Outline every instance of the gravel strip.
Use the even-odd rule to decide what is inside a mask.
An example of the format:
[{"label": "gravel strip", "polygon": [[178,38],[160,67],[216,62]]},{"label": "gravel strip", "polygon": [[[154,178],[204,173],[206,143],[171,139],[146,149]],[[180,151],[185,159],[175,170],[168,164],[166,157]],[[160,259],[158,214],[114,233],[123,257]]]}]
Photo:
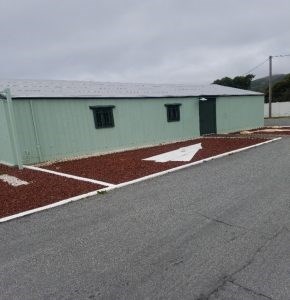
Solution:
[{"label": "gravel strip", "polygon": [[[69,161],[57,162],[50,165],[46,165],[45,168],[52,170],[99,180],[110,182],[116,184],[126,182],[152,174],[163,171],[189,163],[234,150],[266,141],[268,139],[252,138],[228,138],[207,137],[193,140],[146,148],[110,154]],[[168,162],[160,163],[152,161],[144,161],[143,159],[177,149],[183,147],[191,145],[201,143],[203,148],[195,155],[191,161],[187,162]]]},{"label": "gravel strip", "polygon": [[86,182],[83,182],[72,179],[26,169],[20,170],[15,167],[9,167],[0,164],[0,174],[4,174],[18,178],[20,180],[29,183],[25,185],[13,186],[6,182],[0,180],[0,218],[21,212],[57,202],[61,200],[103,188],[103,186]]}]

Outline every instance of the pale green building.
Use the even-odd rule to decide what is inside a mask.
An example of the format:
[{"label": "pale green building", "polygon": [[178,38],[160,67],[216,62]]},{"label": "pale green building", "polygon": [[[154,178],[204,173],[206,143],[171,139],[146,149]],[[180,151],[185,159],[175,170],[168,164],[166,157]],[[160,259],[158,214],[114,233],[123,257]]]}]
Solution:
[{"label": "pale green building", "polygon": [[29,164],[97,154],[190,139],[204,134],[223,133],[264,126],[264,99],[263,94],[251,91],[237,89],[212,84],[202,86],[175,84],[142,84],[65,81],[9,80],[0,80],[0,162],[14,165],[18,163]]}]

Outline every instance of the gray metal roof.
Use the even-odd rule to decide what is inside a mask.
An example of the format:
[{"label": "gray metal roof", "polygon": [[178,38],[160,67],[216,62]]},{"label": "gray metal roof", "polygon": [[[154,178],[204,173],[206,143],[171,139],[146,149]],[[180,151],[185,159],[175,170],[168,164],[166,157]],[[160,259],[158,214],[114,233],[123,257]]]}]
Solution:
[{"label": "gray metal roof", "polygon": [[176,84],[121,83],[105,82],[79,81],[49,80],[0,80],[0,91],[10,87],[11,93],[13,98],[132,98],[155,97],[176,97],[199,96],[205,95],[209,96],[252,95],[262,95],[261,93],[222,86],[214,84],[204,85]]}]

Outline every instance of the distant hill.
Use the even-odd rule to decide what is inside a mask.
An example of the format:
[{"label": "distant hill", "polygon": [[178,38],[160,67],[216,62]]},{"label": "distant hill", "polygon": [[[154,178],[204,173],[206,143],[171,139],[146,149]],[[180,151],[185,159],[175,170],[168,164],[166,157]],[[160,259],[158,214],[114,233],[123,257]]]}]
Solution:
[{"label": "distant hill", "polygon": [[[267,75],[266,77],[260,78],[252,81],[251,84],[251,90],[264,93],[265,91],[268,87],[268,82],[269,78]],[[272,83],[273,85],[277,82],[283,79],[287,75],[285,74],[274,74],[276,75],[272,75]]]}]

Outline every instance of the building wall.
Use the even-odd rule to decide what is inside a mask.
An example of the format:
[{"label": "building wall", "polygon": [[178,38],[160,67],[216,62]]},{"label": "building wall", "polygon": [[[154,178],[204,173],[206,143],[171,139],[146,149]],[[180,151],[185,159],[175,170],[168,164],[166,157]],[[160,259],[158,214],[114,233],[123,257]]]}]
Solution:
[{"label": "building wall", "polygon": [[2,162],[11,164],[15,164],[14,152],[13,151],[12,145],[10,140],[9,129],[6,117],[6,107],[4,101],[0,100],[0,162]]},{"label": "building wall", "polygon": [[238,97],[218,97],[216,101],[216,109],[217,131],[219,133],[226,133],[236,131],[243,129],[249,129],[264,126],[264,96],[240,96]]},{"label": "building wall", "polygon": [[[14,100],[15,115],[17,122],[17,127],[19,138],[19,142],[24,163],[28,164],[71,157],[80,156],[157,144],[161,143],[186,139],[199,136],[199,126],[198,103],[197,98],[163,98],[159,99],[115,99],[79,100],[73,99],[63,100]],[[115,128],[95,129],[93,113],[89,106],[95,105],[114,105],[114,114]],[[181,118],[180,122],[167,122],[166,108],[164,104],[181,103],[180,110]]]},{"label": "building wall", "polygon": [[[199,102],[197,98],[162,98],[160,99],[98,99],[94,100],[84,99],[55,99],[13,100],[20,149],[24,164],[28,164],[94,154],[158,144],[173,141],[188,139],[199,136]],[[263,126],[263,96],[241,96],[239,97],[218,97],[216,103],[217,133],[223,133]],[[114,105],[114,114],[115,128],[96,129],[94,123],[93,112],[89,107],[99,105]],[[14,161],[11,146],[7,141],[8,131],[4,129],[0,133],[1,144],[6,146],[0,150],[0,161],[4,157],[6,161]],[[166,108],[164,104],[180,103],[181,122],[167,122]],[[0,106],[0,116],[1,128],[5,128],[1,114],[4,114],[4,108]]]}]

